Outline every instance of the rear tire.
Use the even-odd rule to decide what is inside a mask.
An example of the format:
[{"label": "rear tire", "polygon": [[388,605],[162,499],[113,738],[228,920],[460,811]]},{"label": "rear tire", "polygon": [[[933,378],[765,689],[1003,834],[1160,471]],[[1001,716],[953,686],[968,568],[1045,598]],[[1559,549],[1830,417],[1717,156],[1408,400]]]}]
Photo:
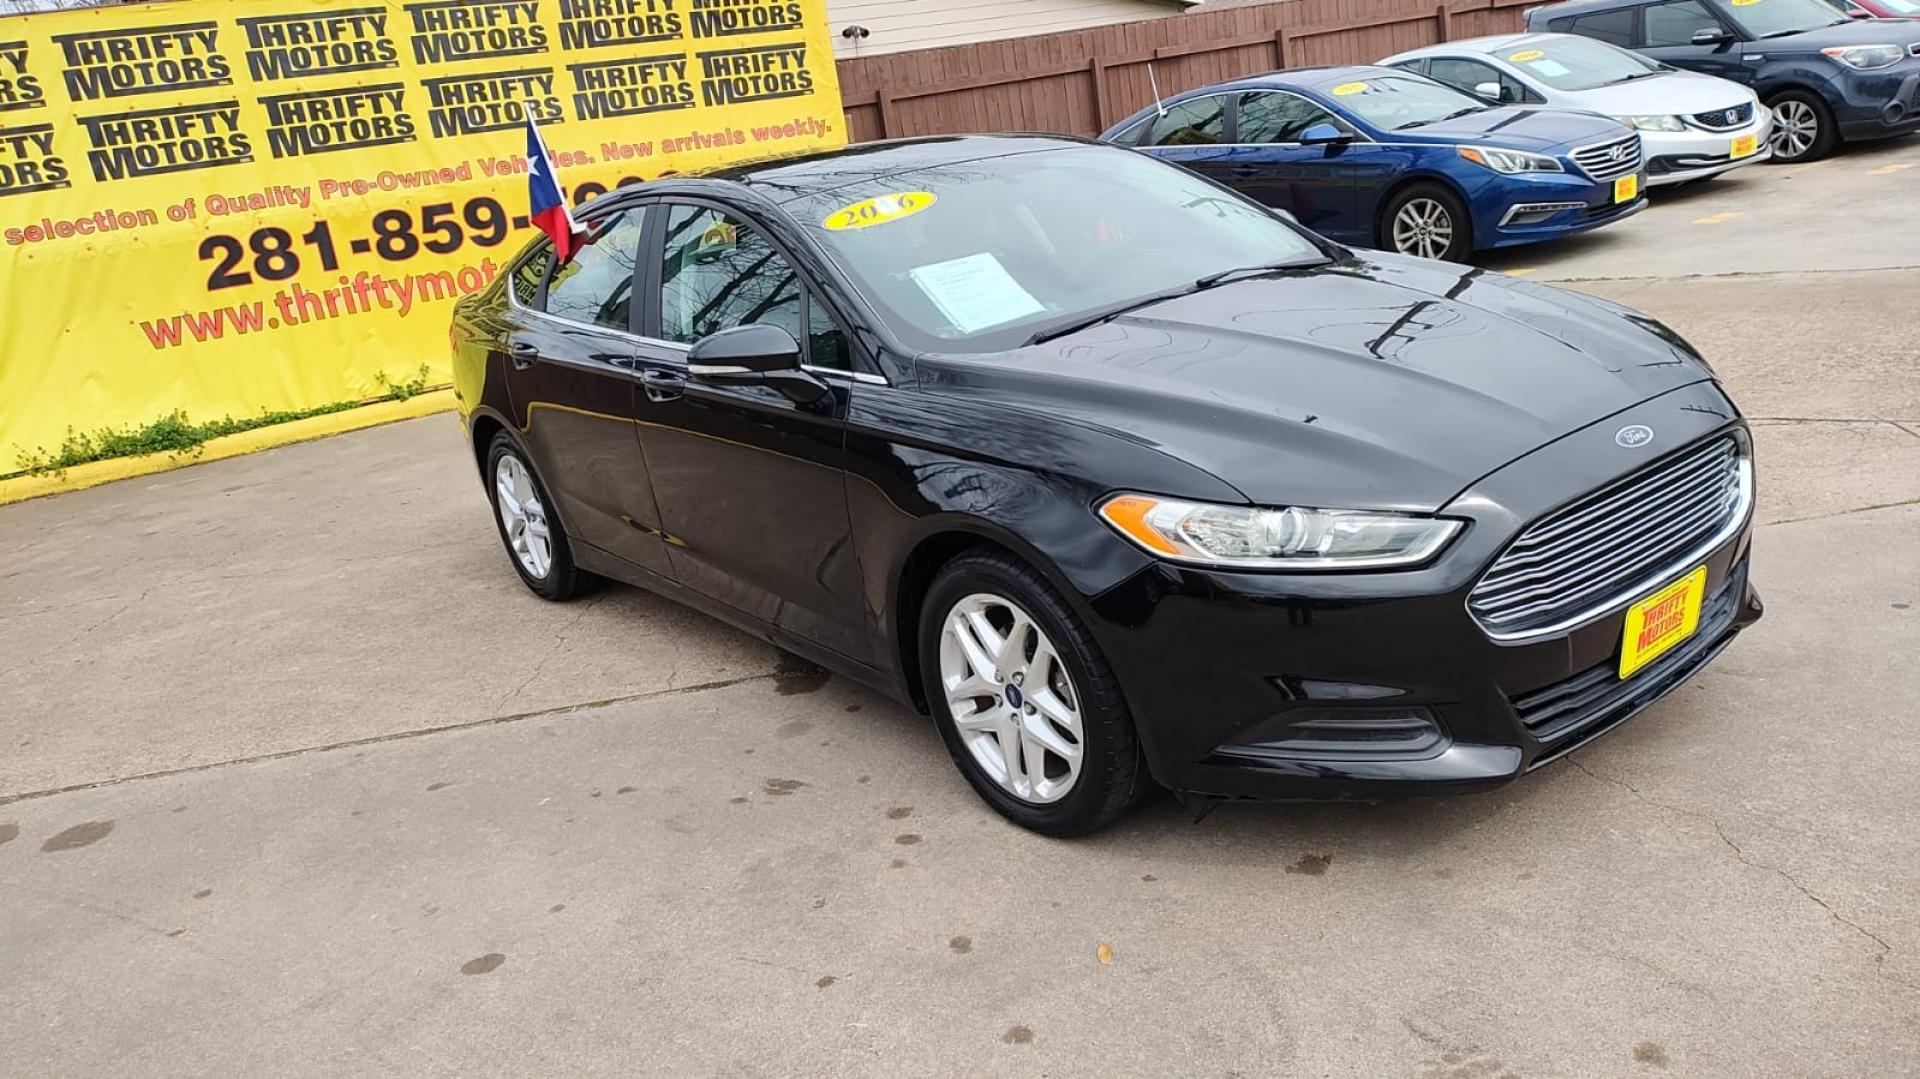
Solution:
[{"label": "rear tire", "polygon": [[559,602],[572,599],[591,589],[599,579],[575,566],[564,530],[552,512],[550,495],[522,449],[504,430],[495,435],[487,456],[488,489],[496,526],[511,563],[528,588],[546,600]]},{"label": "rear tire", "polygon": [[1459,198],[1449,189],[1434,183],[1416,183],[1396,192],[1389,201],[1381,217],[1377,231],[1379,248],[1404,254],[1464,263],[1473,251],[1473,229],[1470,214]]},{"label": "rear tire", "polygon": [[1837,124],[1826,102],[1818,95],[1810,91],[1794,89],[1773,96],[1767,103],[1774,113],[1774,125],[1768,141],[1773,150],[1772,161],[1789,164],[1816,160],[1829,154],[1838,142]]},{"label": "rear tire", "polygon": [[1007,554],[979,552],[960,555],[935,575],[922,604],[917,641],[925,695],[953,761],[981,798],[1010,821],[1040,834],[1061,837],[1091,833],[1117,820],[1150,789],[1133,721],[1114,673],[1084,624],[1041,574]]}]

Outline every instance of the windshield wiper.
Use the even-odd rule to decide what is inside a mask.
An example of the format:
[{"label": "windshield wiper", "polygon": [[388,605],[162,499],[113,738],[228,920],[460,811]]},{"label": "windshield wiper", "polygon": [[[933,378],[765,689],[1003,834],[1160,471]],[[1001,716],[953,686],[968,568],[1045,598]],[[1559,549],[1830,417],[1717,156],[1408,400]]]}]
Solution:
[{"label": "windshield wiper", "polygon": [[[1755,40],[1765,40],[1794,35],[1823,27],[1816,27],[1812,28],[1794,28],[1780,30],[1759,35]],[[1830,26],[1844,25],[1845,23],[1824,24]]]},{"label": "windshield wiper", "polygon": [[1404,130],[1420,126],[1447,121],[1485,110],[1488,106],[1476,106],[1467,107],[1437,118],[1413,121],[1402,125],[1397,130]]},{"label": "windshield wiper", "polygon": [[1263,264],[1231,268],[1203,276],[1192,283],[1116,304],[1066,323],[1042,329],[1027,338],[1022,347],[1039,344],[1108,322],[1120,316],[1156,303],[1205,290],[1237,277],[1271,274],[1327,263],[1330,259],[1321,253]]},{"label": "windshield wiper", "polygon": [[1611,85],[1639,79],[1667,74],[1667,71],[1661,71],[1655,70],[1632,73],[1615,80],[1607,85]]},{"label": "windshield wiper", "polygon": [[1201,277],[1193,283],[1196,289],[1207,289],[1233,278],[1262,276],[1320,264],[1328,261],[1324,255],[1314,255],[1249,266],[1231,268]]},{"label": "windshield wiper", "polygon": [[1022,347],[1032,346],[1099,325],[1132,311],[1166,300],[1190,294],[1200,290],[1203,286],[1197,283],[1167,290],[1115,304],[1069,322],[1039,330],[1026,339]]}]

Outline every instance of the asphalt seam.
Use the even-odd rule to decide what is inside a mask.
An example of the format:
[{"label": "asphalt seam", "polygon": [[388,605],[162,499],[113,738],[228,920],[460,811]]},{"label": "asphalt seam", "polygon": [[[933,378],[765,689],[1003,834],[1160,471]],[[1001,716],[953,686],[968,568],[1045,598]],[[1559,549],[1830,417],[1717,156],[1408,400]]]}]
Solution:
[{"label": "asphalt seam", "polygon": [[1920,504],[1920,497],[1839,510],[1828,513],[1764,522],[1757,526],[1763,528],[1796,523],[1823,520],[1886,509],[1903,507]]},{"label": "asphalt seam", "polygon": [[1839,912],[1832,904],[1809,888],[1792,874],[1777,866],[1757,861],[1732,839],[1718,819],[1707,813],[1657,801],[1626,781],[1597,773],[1570,754],[1563,759],[1591,779],[1626,791],[1642,804],[1676,815],[1704,822],[1712,827],[1716,836],[1743,865],[1776,875],[1821,909],[1833,920],[1872,942],[1878,949],[1874,957],[1875,972],[1880,978],[1907,989],[1920,993],[1920,985],[1895,976],[1885,969],[1885,962],[1893,947],[1882,937]]},{"label": "asphalt seam", "polygon": [[343,749],[394,742],[533,719],[558,717],[628,703],[713,690],[776,677],[781,672],[771,671],[762,673],[538,710],[377,735],[325,744],[77,784],[0,796],[0,806],[76,792],[100,789],[149,780],[192,774],[230,767],[285,759]]},{"label": "asphalt seam", "polygon": [[1631,275],[1553,278],[1533,278],[1542,283],[1562,284],[1569,283],[1650,281],[1675,281],[1740,278],[1763,278],[1882,273],[1920,270],[1920,264],[1895,266],[1801,270],[1741,271],[1660,275]]}]

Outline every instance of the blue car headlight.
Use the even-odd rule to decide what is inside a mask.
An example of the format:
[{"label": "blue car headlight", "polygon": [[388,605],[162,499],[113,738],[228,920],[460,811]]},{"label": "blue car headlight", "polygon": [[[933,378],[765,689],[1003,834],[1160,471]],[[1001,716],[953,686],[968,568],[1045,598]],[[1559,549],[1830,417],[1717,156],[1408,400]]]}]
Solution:
[{"label": "blue car headlight", "polygon": [[1533,173],[1560,173],[1566,170],[1556,157],[1522,151],[1480,146],[1459,146],[1456,151],[1463,158],[1502,174]]}]

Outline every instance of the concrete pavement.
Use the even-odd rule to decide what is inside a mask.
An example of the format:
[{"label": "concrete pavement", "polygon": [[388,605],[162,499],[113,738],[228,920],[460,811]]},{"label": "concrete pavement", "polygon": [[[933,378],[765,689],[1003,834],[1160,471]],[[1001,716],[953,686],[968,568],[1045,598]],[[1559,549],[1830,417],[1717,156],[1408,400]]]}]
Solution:
[{"label": "concrete pavement", "polygon": [[[1920,672],[1920,358],[1909,336],[1920,271],[1898,261],[1913,213],[1866,192],[1912,190],[1920,139],[1790,169],[1755,168],[1640,214],[1630,241],[1527,253],[1532,280],[1562,280],[1658,314],[1705,350],[1757,425],[1762,486],[1755,572],[1769,617],[1675,697],[1571,759],[1489,796],[1381,806],[1224,806],[1196,825],[1166,798],[1091,840],[1048,842],[1000,823],[965,788],[926,721],[841,681],[820,678],[710,620],[627,588],[561,607],[529,597],[506,566],[451,418],[436,417],[0,509],[0,616],[7,656],[0,708],[0,1070],[20,1074],[1132,1074],[1491,1076],[1920,1074]],[[1774,232],[1765,252],[1721,224],[1694,221],[1738,211]],[[1746,274],[1776,246],[1799,261]]]}]

